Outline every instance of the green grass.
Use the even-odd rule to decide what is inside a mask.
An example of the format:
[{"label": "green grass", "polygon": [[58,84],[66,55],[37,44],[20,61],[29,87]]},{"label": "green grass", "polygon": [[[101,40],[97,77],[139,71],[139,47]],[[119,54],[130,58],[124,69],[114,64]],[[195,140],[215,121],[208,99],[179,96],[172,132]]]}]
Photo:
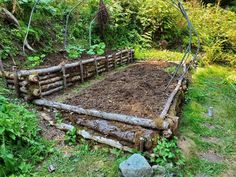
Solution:
[{"label": "green grass", "polygon": [[[186,104],[184,107],[180,128],[180,134],[191,139],[195,142],[196,148],[190,157],[186,157],[187,159],[185,169],[186,173],[195,174],[199,173],[214,176],[222,173],[225,171],[231,170],[236,176],[236,165],[233,163],[236,159],[236,89],[235,70],[232,68],[217,66],[211,66],[204,68],[199,68],[196,73],[193,74],[192,82],[186,96]],[[212,149],[217,154],[225,158],[224,162],[214,163],[201,159],[196,155],[200,152],[206,152]],[[200,137],[217,137],[220,141],[216,143],[203,141]],[[214,117],[210,119],[207,115],[207,110],[211,105],[214,109]],[[211,129],[203,125],[207,123],[216,127],[217,128]]]},{"label": "green grass", "polygon": [[[86,177],[93,177],[97,176],[102,177],[112,177],[117,176],[118,172],[118,167],[119,163],[126,159],[126,155],[122,151],[115,149],[109,149],[106,147],[101,148],[97,148],[96,144],[88,145],[85,140],[81,140],[81,142],[79,145],[72,147],[67,146],[61,147],[48,159],[41,164],[38,168],[35,169],[35,173],[33,173],[33,176],[38,176],[57,177],[64,176],[73,177],[77,176]],[[51,173],[48,172],[48,168],[49,164],[55,166],[56,168],[55,172]]]},{"label": "green grass", "polygon": [[141,49],[137,48],[136,50],[135,48],[135,58],[139,60],[144,60],[142,59],[149,60],[159,60],[174,61],[178,61],[182,59],[183,55],[183,53],[175,51],[163,50],[152,49],[144,50],[146,49]]}]

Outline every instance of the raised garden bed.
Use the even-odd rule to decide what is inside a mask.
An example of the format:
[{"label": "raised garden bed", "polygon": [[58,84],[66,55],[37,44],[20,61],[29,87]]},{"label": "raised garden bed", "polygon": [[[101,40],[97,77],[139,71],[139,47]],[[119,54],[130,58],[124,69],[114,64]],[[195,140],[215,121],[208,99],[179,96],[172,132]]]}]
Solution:
[{"label": "raised garden bed", "polygon": [[[53,67],[30,70],[17,70],[15,67],[13,72],[5,71],[1,71],[0,76],[6,77],[7,86],[15,90],[18,96],[28,101],[32,101],[37,105],[62,111],[64,118],[71,123],[81,128],[77,133],[87,139],[91,139],[120,149],[127,150],[134,148],[144,151],[151,150],[155,145],[159,136],[171,137],[175,132],[178,125],[178,119],[177,114],[181,100],[184,87],[184,78],[176,79],[166,88],[171,78],[169,69],[175,67],[175,63],[159,61],[135,63],[130,66],[124,71],[111,74],[107,76],[104,80],[93,85],[89,88],[84,90],[63,102],[57,102],[42,98],[70,87],[76,83],[81,83],[88,79],[101,73],[107,71],[114,69],[119,65],[123,65],[133,63],[134,59],[134,51],[132,50],[124,50],[105,56],[82,60],[71,63],[63,63]],[[71,130],[74,125],[68,124],[55,125],[62,130]],[[185,72],[185,64],[181,70]]]},{"label": "raised garden bed", "polygon": [[[184,88],[182,80],[176,80],[166,89],[171,76],[167,69],[173,67],[177,64],[161,61],[155,62],[143,62],[133,64],[123,71],[110,74],[103,80],[94,84],[88,88],[81,91],[76,95],[73,95],[60,103],[42,99],[34,101],[37,105],[44,106],[61,110],[63,116],[67,122],[71,122],[75,126],[79,128],[79,134],[88,139],[92,139],[102,143],[107,144],[125,150],[129,150],[133,148],[143,151],[151,150],[155,145],[159,136],[170,137],[176,131],[178,124],[177,112],[179,111],[182,95]],[[65,130],[67,126],[63,125]],[[83,134],[90,135],[92,136],[86,136]]]}]

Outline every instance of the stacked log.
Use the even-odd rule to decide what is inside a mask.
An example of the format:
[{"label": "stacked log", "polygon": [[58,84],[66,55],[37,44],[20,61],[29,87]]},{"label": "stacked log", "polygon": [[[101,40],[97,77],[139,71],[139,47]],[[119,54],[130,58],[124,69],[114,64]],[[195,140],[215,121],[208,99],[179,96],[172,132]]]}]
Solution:
[{"label": "stacked log", "polygon": [[116,53],[110,55],[83,60],[76,62],[67,64],[63,63],[59,65],[48,68],[28,70],[15,70],[12,72],[4,71],[0,71],[0,77],[6,77],[7,85],[10,89],[14,89],[19,97],[24,97],[28,100],[32,100],[41,97],[46,96],[64,89],[67,87],[71,86],[78,82],[84,82],[85,79],[88,79],[101,73],[115,68],[117,64],[128,63],[133,59],[133,50],[123,50]]}]

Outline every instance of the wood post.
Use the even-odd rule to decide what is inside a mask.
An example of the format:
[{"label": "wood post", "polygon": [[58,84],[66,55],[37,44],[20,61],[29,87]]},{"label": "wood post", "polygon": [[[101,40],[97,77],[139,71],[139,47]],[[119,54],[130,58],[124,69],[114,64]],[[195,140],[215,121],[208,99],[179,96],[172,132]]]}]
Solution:
[{"label": "wood post", "polygon": [[81,83],[85,82],[84,81],[84,78],[83,71],[84,73],[83,68],[83,64],[81,59],[80,62],[80,73]]},{"label": "wood post", "polygon": [[98,68],[97,57],[95,55],[94,60],[95,67],[96,75],[97,77],[99,73],[98,72]]},{"label": "wood post", "polygon": [[123,58],[122,51],[120,53],[120,65],[122,65],[123,64],[122,59]]},{"label": "wood post", "polygon": [[116,54],[114,54],[112,55],[112,59],[114,66],[115,69],[116,67]]},{"label": "wood post", "polygon": [[109,71],[109,59],[107,55],[106,56],[105,64],[106,66],[106,71]]},{"label": "wood post", "polygon": [[15,66],[12,67],[12,68],[14,75],[14,85],[16,93],[17,98],[20,98],[20,89],[18,75],[17,67]]},{"label": "wood post", "polygon": [[61,66],[62,66],[62,70],[63,84],[63,88],[64,90],[67,86],[67,82],[66,75],[65,63],[63,62]]}]

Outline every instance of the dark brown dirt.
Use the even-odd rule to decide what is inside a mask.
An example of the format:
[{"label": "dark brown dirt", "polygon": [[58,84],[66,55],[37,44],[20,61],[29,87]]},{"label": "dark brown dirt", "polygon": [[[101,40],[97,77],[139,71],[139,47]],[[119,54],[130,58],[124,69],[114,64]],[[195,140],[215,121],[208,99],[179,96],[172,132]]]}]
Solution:
[{"label": "dark brown dirt", "polygon": [[[123,71],[108,74],[104,80],[95,83],[88,88],[81,91],[77,94],[66,99],[65,103],[73,105],[77,105],[89,109],[95,109],[108,112],[124,114],[145,118],[154,119],[160,114],[168,97],[175,87],[176,83],[175,81],[171,84],[169,88],[165,90],[166,85],[170,79],[171,75],[165,71],[165,68],[173,66],[174,64],[161,61],[142,62],[131,65]],[[119,140],[124,145],[137,148],[139,145],[139,138],[143,136],[143,131],[141,127],[113,121],[103,121],[112,126],[116,126],[118,128],[107,129],[103,126],[104,131],[103,136],[117,140]],[[127,131],[135,133],[135,142],[134,144],[127,141],[123,141],[122,138],[112,136],[112,132],[118,129],[122,132]],[[93,119],[97,119],[90,116],[66,113],[63,113],[63,117],[68,121],[73,122],[75,125],[78,118],[86,120]],[[150,140],[157,140],[158,134],[161,132],[155,131]],[[150,150],[150,146],[145,146],[145,150]],[[97,133],[95,125],[93,132]],[[83,129],[85,128],[80,126],[78,127]]]},{"label": "dark brown dirt", "polygon": [[[62,63],[62,62],[66,63],[70,63],[90,58],[93,58],[94,56],[86,54],[88,53],[83,53],[81,57],[76,59],[71,59],[67,57],[67,53],[64,51],[59,52],[50,54],[45,57],[40,65],[35,67],[36,68],[44,68],[58,65]],[[31,62],[27,61],[27,57],[19,55],[20,56],[17,56],[15,60],[17,65],[18,69],[28,69],[27,66],[30,66]],[[14,65],[11,59],[9,59],[3,61],[5,70],[10,70],[13,68],[10,68]],[[116,51],[108,50],[106,50],[105,54],[103,55],[109,55]],[[32,56],[34,56],[33,54]]]},{"label": "dark brown dirt", "polygon": [[115,73],[107,76],[104,80],[93,85],[89,88],[81,91],[78,95],[72,98],[67,99],[66,103],[74,105],[79,105],[84,108],[91,109],[95,109],[108,112],[120,113],[129,115],[133,115],[139,117],[155,118],[160,114],[167,99],[169,95],[173,90],[175,86],[175,81],[168,89],[164,90],[167,84],[171,77],[169,73],[165,72],[164,68],[171,66],[172,64],[161,61],[156,62],[144,62],[135,64],[130,66],[124,71],[119,73]]}]

